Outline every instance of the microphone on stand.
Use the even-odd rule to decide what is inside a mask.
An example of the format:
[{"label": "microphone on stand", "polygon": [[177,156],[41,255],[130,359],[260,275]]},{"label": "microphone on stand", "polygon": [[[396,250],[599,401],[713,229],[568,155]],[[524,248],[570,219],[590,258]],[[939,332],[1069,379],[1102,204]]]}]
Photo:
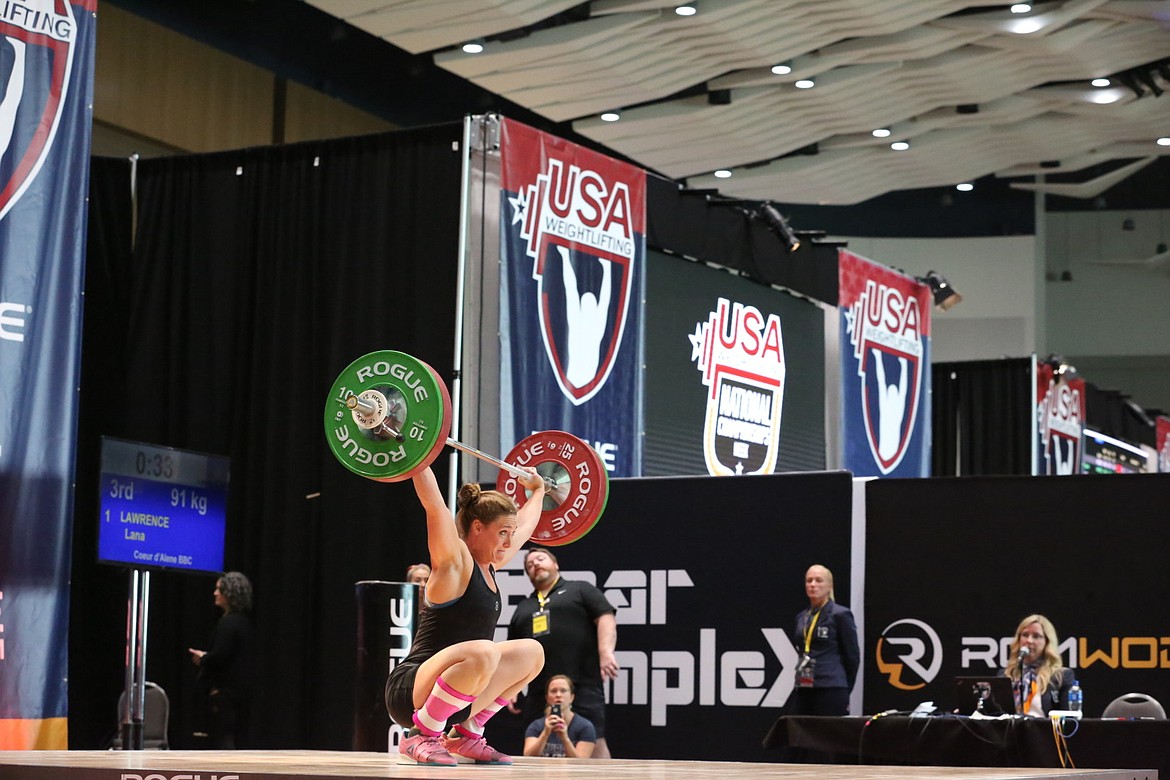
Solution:
[{"label": "microphone on stand", "polygon": [[1029,655],[1030,651],[1027,647],[1021,646],[1018,650],[1017,657],[1017,661],[1022,664],[1025,658]]}]

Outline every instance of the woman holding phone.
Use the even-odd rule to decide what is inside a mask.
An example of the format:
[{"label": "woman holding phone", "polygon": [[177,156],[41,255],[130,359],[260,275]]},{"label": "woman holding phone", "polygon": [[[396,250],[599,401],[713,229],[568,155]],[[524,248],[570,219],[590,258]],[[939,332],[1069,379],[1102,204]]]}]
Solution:
[{"label": "woman holding phone", "polygon": [[526,730],[523,754],[529,756],[588,758],[592,756],[596,741],[595,728],[588,719],[573,712],[574,685],[571,679],[564,675],[555,675],[549,679],[546,690],[547,714],[543,719],[538,718],[530,723]]}]

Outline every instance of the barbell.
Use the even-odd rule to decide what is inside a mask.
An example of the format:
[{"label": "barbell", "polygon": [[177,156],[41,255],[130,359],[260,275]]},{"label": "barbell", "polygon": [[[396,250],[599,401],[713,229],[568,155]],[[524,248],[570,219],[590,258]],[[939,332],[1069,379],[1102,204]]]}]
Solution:
[{"label": "barbell", "polygon": [[518,442],[503,460],[451,438],[452,404],[448,387],[430,365],[402,352],[383,350],[367,354],[352,362],[335,380],[325,407],[324,422],[326,437],[333,455],[350,471],[375,481],[392,482],[407,480],[429,467],[447,445],[499,467],[497,489],[512,498],[519,508],[530,496],[519,480],[531,466],[545,481],[545,492],[540,519],[531,539],[550,546],[567,544],[584,536],[594,527],[604,511],[608,498],[608,475],[599,454],[584,441],[565,431],[539,431]]}]

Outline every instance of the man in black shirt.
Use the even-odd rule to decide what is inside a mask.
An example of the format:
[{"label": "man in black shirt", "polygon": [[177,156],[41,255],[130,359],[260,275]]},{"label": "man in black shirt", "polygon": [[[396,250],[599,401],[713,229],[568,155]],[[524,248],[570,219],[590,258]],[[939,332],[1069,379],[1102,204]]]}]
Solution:
[{"label": "man in black shirt", "polygon": [[545,649],[545,665],[540,674],[530,682],[523,710],[526,722],[544,716],[546,682],[555,675],[567,675],[576,685],[576,697],[572,708],[595,725],[597,740],[593,758],[610,758],[606,737],[603,680],[615,678],[619,668],[614,653],[616,642],[616,610],[598,589],[590,583],[561,580],[558,561],[551,551],[543,548],[533,548],[527,551],[524,561],[525,571],[536,590],[517,606],[509,627],[508,639],[535,637]]}]

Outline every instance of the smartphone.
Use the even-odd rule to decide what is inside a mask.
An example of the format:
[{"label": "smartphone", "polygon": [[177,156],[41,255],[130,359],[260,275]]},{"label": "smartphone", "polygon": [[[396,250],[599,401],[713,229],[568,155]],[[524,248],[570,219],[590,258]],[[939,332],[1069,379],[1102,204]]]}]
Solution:
[{"label": "smartphone", "polygon": [[561,706],[559,703],[551,704],[550,715],[561,716],[562,712]]}]

